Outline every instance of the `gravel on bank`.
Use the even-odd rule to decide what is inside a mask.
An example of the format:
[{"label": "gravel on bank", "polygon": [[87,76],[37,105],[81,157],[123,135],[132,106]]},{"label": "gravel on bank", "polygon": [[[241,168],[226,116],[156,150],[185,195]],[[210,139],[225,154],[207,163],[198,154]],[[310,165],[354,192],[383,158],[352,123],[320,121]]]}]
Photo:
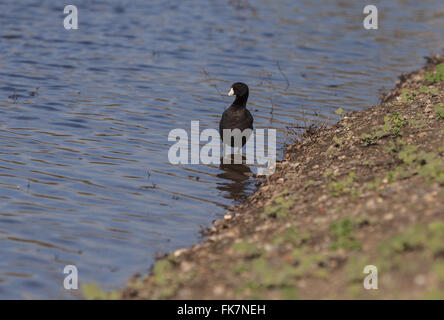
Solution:
[{"label": "gravel on bank", "polygon": [[[424,68],[401,77],[393,90],[383,98],[381,104],[363,111],[342,115],[339,122],[327,128],[309,131],[288,148],[285,161],[278,163],[276,172],[262,183],[257,192],[242,205],[235,207],[206,230],[205,241],[190,248],[178,250],[158,260],[149,275],[135,275],[124,290],[106,294],[93,286],[86,286],[83,290],[85,298],[164,299],[385,299],[444,299],[444,57],[436,56],[428,59]],[[363,269],[369,265],[377,267],[377,289],[365,289],[363,283],[366,276]]]}]

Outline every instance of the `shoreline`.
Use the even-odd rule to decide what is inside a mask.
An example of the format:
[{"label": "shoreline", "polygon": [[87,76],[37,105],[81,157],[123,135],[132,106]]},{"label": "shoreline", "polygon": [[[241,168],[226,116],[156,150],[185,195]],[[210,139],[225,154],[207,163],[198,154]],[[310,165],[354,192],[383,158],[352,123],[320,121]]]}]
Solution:
[{"label": "shoreline", "polygon": [[[400,77],[396,87],[382,99],[380,104],[361,111],[343,115],[340,121],[328,127],[307,131],[303,137],[287,148],[286,160],[278,163],[274,174],[261,183],[257,191],[242,204],[229,211],[212,226],[207,227],[204,241],[189,248],[176,250],[157,261],[148,275],[133,275],[125,289],[107,294],[94,285],[85,285],[82,290],[86,299],[350,299],[444,299],[444,197],[444,56],[429,57],[425,67]],[[377,266],[379,290],[368,290],[363,287],[364,268],[369,265]]]}]

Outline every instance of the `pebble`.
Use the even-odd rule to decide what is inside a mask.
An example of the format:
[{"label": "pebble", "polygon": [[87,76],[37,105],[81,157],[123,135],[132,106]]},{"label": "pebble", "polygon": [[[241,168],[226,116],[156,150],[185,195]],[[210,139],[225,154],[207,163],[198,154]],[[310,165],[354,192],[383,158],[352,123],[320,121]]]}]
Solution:
[{"label": "pebble", "polygon": [[432,202],[436,199],[434,199],[434,195],[429,193],[424,196],[424,200],[428,202]]},{"label": "pebble", "polygon": [[392,220],[394,217],[395,216],[391,213],[387,213],[389,214],[384,215],[384,219],[387,220]]},{"label": "pebble", "polygon": [[218,220],[214,220],[213,223],[215,227],[216,225],[216,227],[224,223],[222,222],[224,221]]},{"label": "pebble", "polygon": [[233,231],[229,231],[225,233],[226,237],[230,238],[234,238],[236,237],[236,233]]},{"label": "pebble", "polygon": [[213,292],[215,296],[216,295],[218,296],[223,294],[225,290],[223,286],[221,285],[217,285],[213,288]]},{"label": "pebble", "polygon": [[284,179],[282,178],[280,178],[276,180],[277,185],[278,184],[282,184],[284,181]]},{"label": "pebble", "polygon": [[191,263],[184,261],[181,264],[181,271],[186,272],[187,272],[191,271],[193,267],[192,263]]},{"label": "pebble", "polygon": [[376,201],[373,199],[371,199],[366,202],[366,207],[369,209],[375,209],[376,207]]},{"label": "pebble", "polygon": [[224,215],[224,219],[227,220],[233,219],[232,218],[232,217],[231,213],[228,213]]},{"label": "pebble", "polygon": [[176,249],[178,250],[174,251],[173,255],[176,257],[178,257],[182,254],[188,250],[186,249],[182,248],[180,249]]},{"label": "pebble", "polygon": [[317,217],[319,218],[315,218],[313,221],[314,223],[321,224],[327,221],[327,219],[325,218]]},{"label": "pebble", "polygon": [[424,285],[426,281],[426,277],[423,275],[417,275],[414,279],[415,284],[419,286],[423,286]]}]

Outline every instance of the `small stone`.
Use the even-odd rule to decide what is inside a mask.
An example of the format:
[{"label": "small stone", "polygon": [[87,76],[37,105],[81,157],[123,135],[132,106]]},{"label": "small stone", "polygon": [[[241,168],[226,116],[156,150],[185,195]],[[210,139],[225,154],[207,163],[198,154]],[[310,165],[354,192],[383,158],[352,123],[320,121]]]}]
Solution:
[{"label": "small stone", "polygon": [[227,220],[233,219],[232,218],[232,217],[231,213],[228,213],[224,215],[224,219]]},{"label": "small stone", "polygon": [[191,263],[184,261],[181,264],[181,271],[186,272],[187,272],[191,271],[193,267],[192,263]]},{"label": "small stone", "polygon": [[376,204],[374,199],[371,199],[366,202],[366,207],[369,209],[374,209],[376,208]]},{"label": "small stone", "polygon": [[319,218],[315,218],[313,221],[314,223],[321,224],[326,222],[328,220],[325,218],[317,217]]},{"label": "small stone", "polygon": [[213,292],[215,296],[216,295],[218,296],[223,294],[225,290],[223,286],[221,285],[217,285],[213,288]]},{"label": "small stone", "polygon": [[433,194],[428,193],[428,195],[427,193],[424,197],[424,200],[427,202],[433,202],[435,200]]},{"label": "small stone", "polygon": [[394,217],[395,216],[391,213],[387,213],[389,214],[384,215],[384,219],[387,220],[392,220]]},{"label": "small stone", "polygon": [[277,185],[278,184],[282,184],[284,181],[284,179],[282,178],[280,178],[276,180]]},{"label": "small stone", "polygon": [[176,257],[178,257],[182,254],[187,251],[186,249],[182,248],[180,249],[176,249],[178,250],[174,251],[173,255]]},{"label": "small stone", "polygon": [[224,223],[222,222],[224,221],[218,220],[214,220],[213,223],[215,227],[216,225],[216,227]]},{"label": "small stone", "polygon": [[424,285],[426,281],[426,277],[423,275],[417,275],[414,279],[415,284],[419,286],[423,286]]}]

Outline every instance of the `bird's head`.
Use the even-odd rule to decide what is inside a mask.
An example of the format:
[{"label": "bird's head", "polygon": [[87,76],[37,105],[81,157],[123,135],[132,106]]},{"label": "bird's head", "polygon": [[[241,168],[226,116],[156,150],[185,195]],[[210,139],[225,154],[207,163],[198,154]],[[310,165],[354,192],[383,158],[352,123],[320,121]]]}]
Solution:
[{"label": "bird's head", "polygon": [[238,97],[248,96],[249,90],[248,86],[244,83],[240,82],[237,82],[232,85],[230,90],[228,94],[228,96],[230,96],[234,95]]}]

